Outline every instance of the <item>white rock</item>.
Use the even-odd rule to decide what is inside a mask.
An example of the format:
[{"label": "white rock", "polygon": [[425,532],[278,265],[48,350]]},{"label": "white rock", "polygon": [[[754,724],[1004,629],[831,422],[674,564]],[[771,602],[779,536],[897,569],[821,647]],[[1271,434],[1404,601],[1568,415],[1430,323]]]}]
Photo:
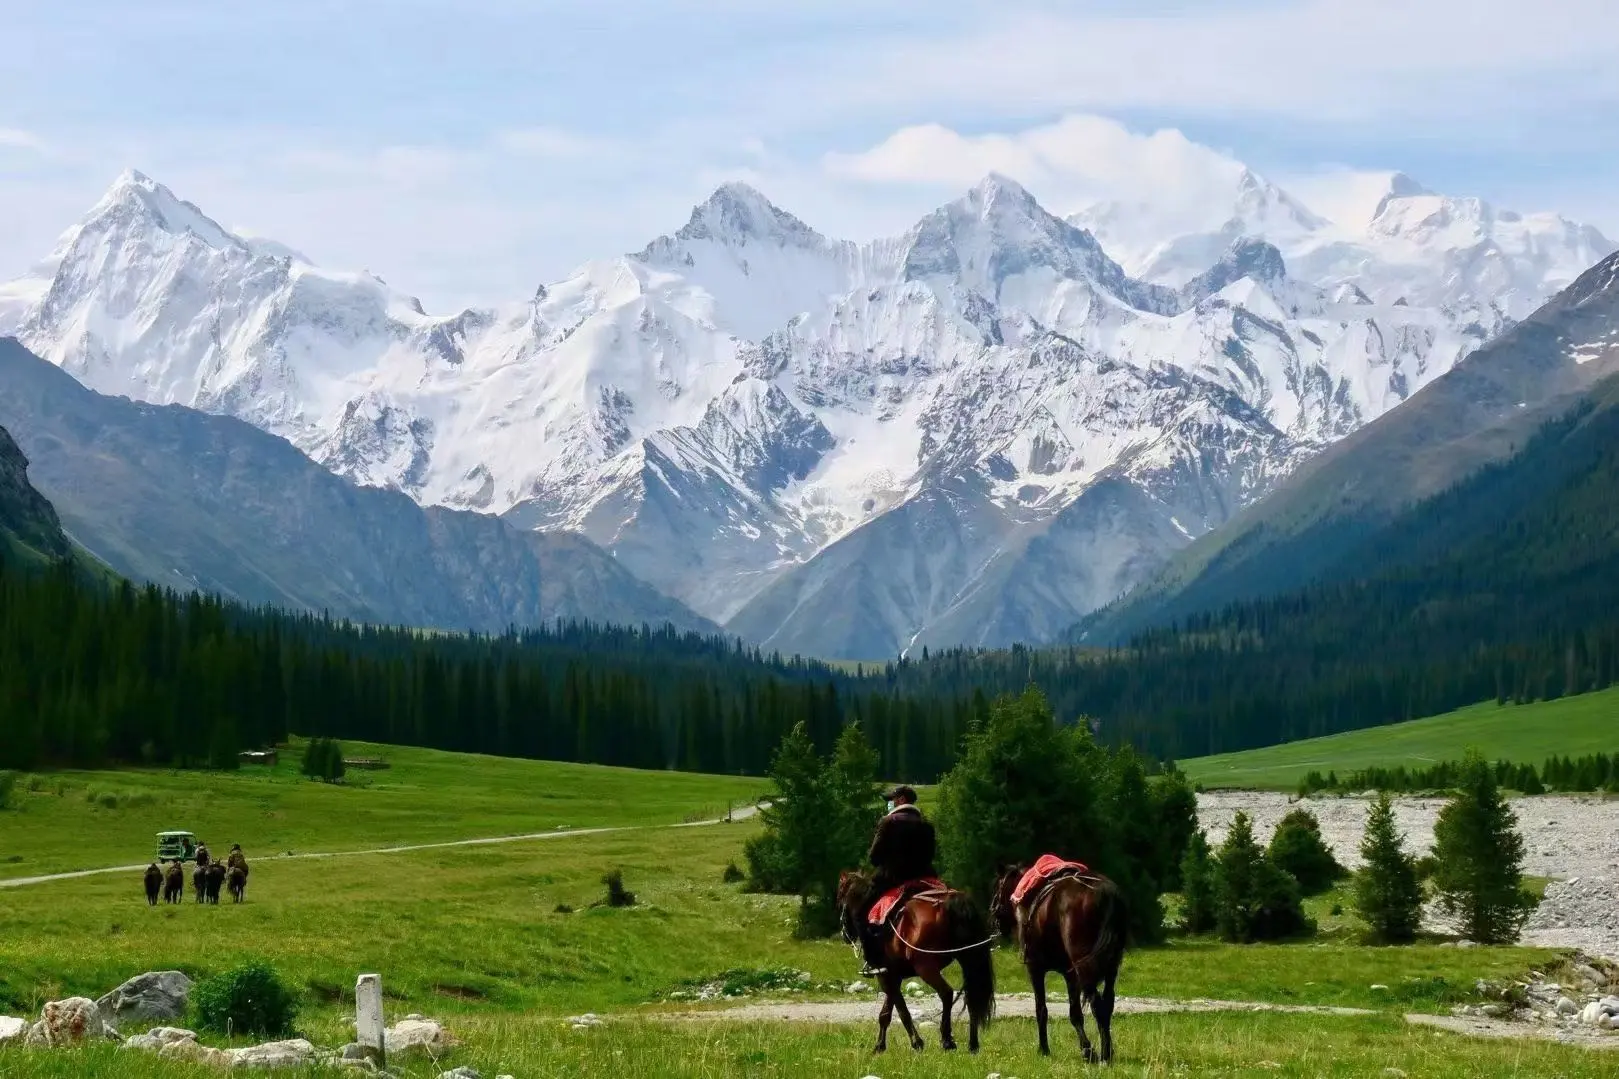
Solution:
[{"label": "white rock", "polygon": [[309,1041],[302,1039],[289,1039],[226,1051],[231,1059],[233,1068],[254,1069],[301,1067],[310,1063],[315,1059],[315,1048]]},{"label": "white rock", "polygon": [[1557,1001],[1555,1007],[1556,1013],[1560,1016],[1567,1016],[1575,1014],[1580,1010],[1578,1005],[1570,998],[1566,996],[1560,996]]},{"label": "white rock", "polygon": [[41,1019],[30,1028],[24,1040],[26,1047],[47,1048],[79,1044],[89,1040],[115,1039],[117,1035],[103,1020],[94,1001],[82,996],[47,1003],[42,1010]]},{"label": "white rock", "polygon": [[1602,1017],[1600,1002],[1592,1001],[1586,1005],[1580,1014],[1580,1023],[1587,1025],[1596,1025]]},{"label": "white rock", "polygon": [[147,972],[130,979],[96,1001],[102,1019],[115,1028],[134,1023],[179,1019],[186,1016],[192,982],[182,971]]},{"label": "white rock", "polygon": [[384,1032],[385,1050],[390,1057],[399,1053],[422,1052],[435,1057],[449,1047],[451,1040],[441,1024],[435,1020],[418,1018],[407,1018]]},{"label": "white rock", "polygon": [[856,994],[870,991],[870,986],[861,980],[847,985],[846,992],[850,994]]},{"label": "white rock", "polygon": [[230,1052],[201,1045],[193,1040],[179,1040],[164,1044],[158,1051],[161,1058],[185,1061],[223,1068],[233,1067],[234,1059]]},{"label": "white rock", "polygon": [[179,1042],[196,1042],[196,1033],[186,1029],[167,1027],[156,1027],[143,1034],[134,1035],[125,1041],[122,1048],[127,1049],[138,1049],[157,1052],[167,1045]]},{"label": "white rock", "polygon": [[438,1079],[481,1079],[481,1073],[474,1068],[463,1065],[439,1074]]},{"label": "white rock", "polygon": [[1619,1013],[1619,996],[1610,995],[1602,998],[1600,1002],[1602,1008],[1610,1014]]},{"label": "white rock", "polygon": [[15,1040],[20,1040],[26,1036],[30,1026],[27,1020],[20,1018],[0,1015],[0,1046]]}]

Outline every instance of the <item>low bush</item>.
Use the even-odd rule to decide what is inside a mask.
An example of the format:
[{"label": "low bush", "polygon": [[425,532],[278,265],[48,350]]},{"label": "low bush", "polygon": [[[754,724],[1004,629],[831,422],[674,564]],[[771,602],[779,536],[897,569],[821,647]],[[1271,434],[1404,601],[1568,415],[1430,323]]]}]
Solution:
[{"label": "low bush", "polygon": [[200,1028],[228,1035],[247,1035],[269,1037],[285,1036],[291,1032],[298,1005],[297,998],[269,965],[258,962],[251,962],[199,982],[192,988],[191,1001]]}]

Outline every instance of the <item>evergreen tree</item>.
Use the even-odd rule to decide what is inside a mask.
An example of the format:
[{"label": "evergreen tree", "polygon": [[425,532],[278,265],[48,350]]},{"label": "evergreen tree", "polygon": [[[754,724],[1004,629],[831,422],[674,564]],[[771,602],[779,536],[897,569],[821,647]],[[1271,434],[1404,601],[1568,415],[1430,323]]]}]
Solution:
[{"label": "evergreen tree", "polygon": [[1458,792],[1441,811],[1435,825],[1435,861],[1434,885],[1444,911],[1459,917],[1463,936],[1481,943],[1508,943],[1515,941],[1534,901],[1522,888],[1523,839],[1516,829],[1516,818],[1499,789],[1490,766],[1475,753],[1465,760]]},{"label": "evergreen tree", "polygon": [[1111,833],[1105,813],[1108,781],[1105,757],[1084,728],[1058,726],[1042,694],[1031,688],[1018,697],[1002,697],[993,703],[987,723],[969,733],[960,760],[940,781],[937,821],[944,871],[952,883],[987,897],[1002,865],[1030,863],[1046,852],[1081,861],[1111,875]]},{"label": "evergreen tree", "polygon": [[1214,881],[1217,927],[1223,939],[1241,943],[1280,939],[1298,935],[1314,928],[1304,914],[1297,882],[1287,873],[1273,864],[1254,838],[1251,821],[1245,813],[1239,811],[1235,815],[1215,864]]},{"label": "evergreen tree", "polygon": [[1194,837],[1198,832],[1196,795],[1190,779],[1170,761],[1152,790],[1153,816],[1157,822],[1160,845],[1161,885],[1164,891],[1177,891],[1182,888],[1181,869],[1184,858]]},{"label": "evergreen tree", "polygon": [[1290,811],[1279,823],[1268,848],[1268,856],[1271,862],[1294,877],[1303,895],[1315,895],[1326,891],[1347,872],[1336,860],[1322,838],[1317,817],[1308,810],[1301,808]]},{"label": "evergreen tree", "polygon": [[1354,901],[1357,912],[1368,927],[1372,938],[1380,943],[1399,944],[1414,940],[1421,922],[1422,894],[1415,858],[1404,850],[1396,825],[1392,801],[1386,791],[1371,805],[1360,850],[1364,864],[1355,877]]},{"label": "evergreen tree", "polygon": [[1215,892],[1215,867],[1205,833],[1200,829],[1193,834],[1188,842],[1180,867],[1182,905],[1181,910],[1182,928],[1191,933],[1206,933],[1217,927],[1217,898]]}]

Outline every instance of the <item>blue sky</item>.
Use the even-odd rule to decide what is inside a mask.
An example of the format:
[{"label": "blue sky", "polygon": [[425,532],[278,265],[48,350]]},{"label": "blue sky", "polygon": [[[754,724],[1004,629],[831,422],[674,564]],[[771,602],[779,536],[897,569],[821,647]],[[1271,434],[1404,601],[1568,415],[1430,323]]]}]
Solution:
[{"label": "blue sky", "polygon": [[13,0],[0,14],[6,44],[0,72],[0,277],[22,271],[128,166],[148,172],[226,224],[275,237],[334,267],[372,269],[436,308],[524,295],[585,259],[631,249],[672,228],[720,180],[745,178],[822,231],[858,238],[898,230],[991,166],[1013,173],[1060,213],[1098,197],[1195,188],[1228,157],[1243,160],[1331,215],[1362,170],[1404,169],[1431,187],[1524,210],[1555,209],[1619,234],[1619,5],[1610,0],[1296,0],[1080,2],[666,0],[662,3],[484,0],[248,4]]}]

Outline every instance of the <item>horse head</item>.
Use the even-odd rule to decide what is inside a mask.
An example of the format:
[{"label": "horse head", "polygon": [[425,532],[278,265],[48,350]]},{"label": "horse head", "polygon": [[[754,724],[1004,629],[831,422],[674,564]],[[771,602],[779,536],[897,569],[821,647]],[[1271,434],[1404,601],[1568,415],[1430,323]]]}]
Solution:
[{"label": "horse head", "polygon": [[1010,938],[1015,933],[1016,915],[1012,895],[1019,881],[1027,870],[1027,866],[1011,865],[1002,867],[997,877],[990,907],[991,920],[1001,935]]}]

